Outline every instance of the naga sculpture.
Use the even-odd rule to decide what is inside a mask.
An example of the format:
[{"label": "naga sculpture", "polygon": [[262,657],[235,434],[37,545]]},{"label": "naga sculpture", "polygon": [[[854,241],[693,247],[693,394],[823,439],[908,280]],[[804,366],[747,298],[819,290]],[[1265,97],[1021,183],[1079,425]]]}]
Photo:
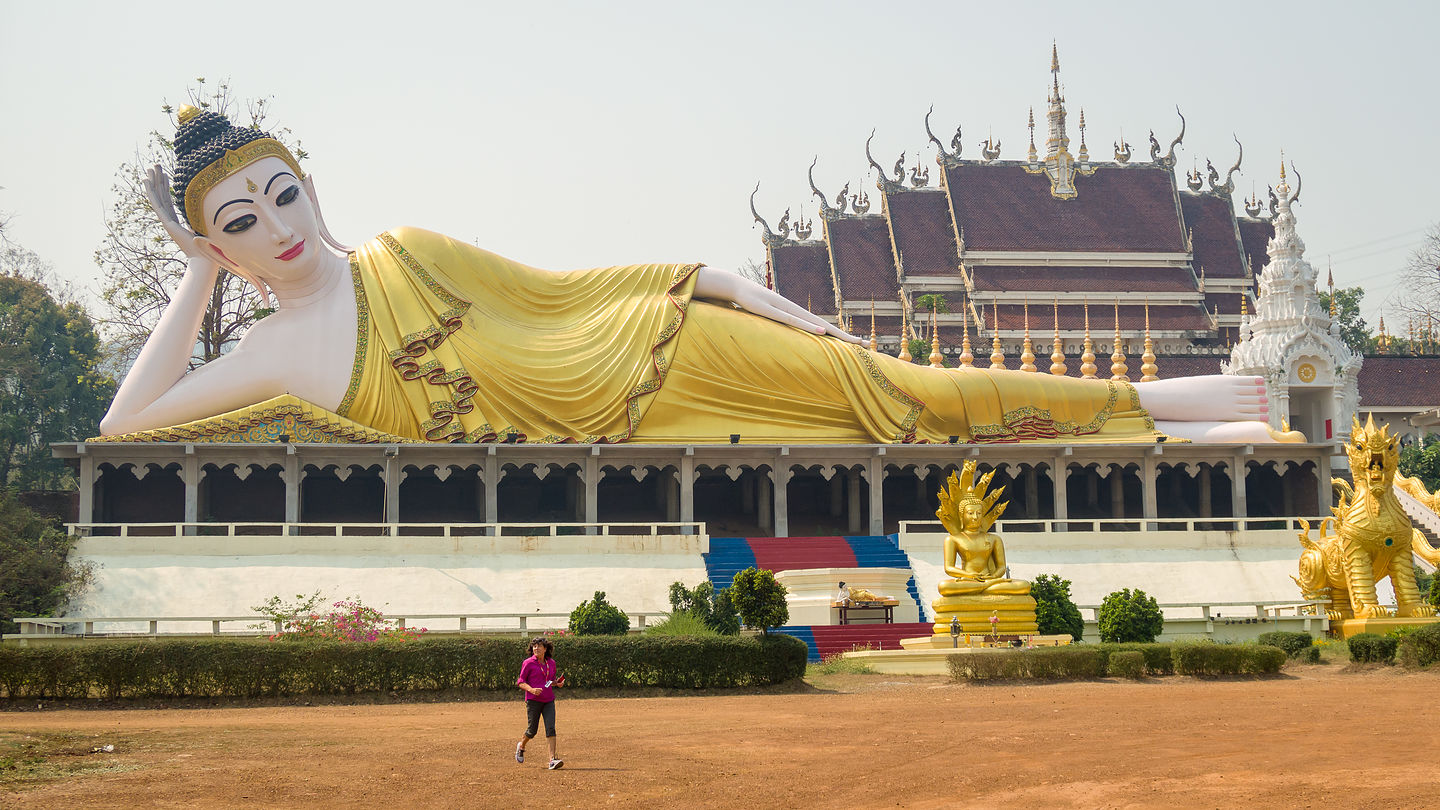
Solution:
[{"label": "naga sculpture", "polygon": [[1434,564],[1440,562],[1440,554],[1414,526],[1393,492],[1399,456],[1398,437],[1390,435],[1388,425],[1377,428],[1371,415],[1362,427],[1357,417],[1353,420],[1352,435],[1346,446],[1355,487],[1338,478],[1331,482],[1340,496],[1338,505],[1332,508],[1333,517],[1323,520],[1317,541],[1310,538],[1310,525],[1303,521],[1299,540],[1305,548],[1299,560],[1299,575],[1295,580],[1306,599],[1327,601],[1326,614],[1333,620],[1387,618],[1392,612],[1377,601],[1376,584],[1388,576],[1393,583],[1400,617],[1434,617],[1436,609],[1423,601],[1415,582],[1412,554]]},{"label": "naga sculpture", "polygon": [[1037,632],[1034,598],[1030,597],[1030,582],[1010,578],[1003,540],[990,530],[1009,504],[1000,500],[1004,487],[989,491],[993,470],[977,477],[975,460],[966,460],[958,477],[952,471],[947,486],[939,492],[940,507],[935,514],[947,531],[944,547],[944,571],[950,578],[939,583],[940,598],[932,603],[935,613],[934,634],[948,634],[951,620],[956,619],[970,632],[993,631],[1010,634],[1033,634]]}]

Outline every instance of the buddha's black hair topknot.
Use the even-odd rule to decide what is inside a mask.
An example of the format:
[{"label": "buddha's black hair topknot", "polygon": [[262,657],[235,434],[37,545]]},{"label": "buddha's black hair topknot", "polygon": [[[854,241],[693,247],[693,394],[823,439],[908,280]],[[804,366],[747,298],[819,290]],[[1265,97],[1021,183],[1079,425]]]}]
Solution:
[{"label": "buddha's black hair topknot", "polygon": [[176,164],[172,187],[176,205],[182,217],[186,216],[184,199],[189,184],[200,171],[223,155],[225,151],[235,149],[254,140],[272,137],[269,133],[246,127],[236,127],[222,114],[210,111],[204,111],[195,115],[179,127],[174,141]]}]

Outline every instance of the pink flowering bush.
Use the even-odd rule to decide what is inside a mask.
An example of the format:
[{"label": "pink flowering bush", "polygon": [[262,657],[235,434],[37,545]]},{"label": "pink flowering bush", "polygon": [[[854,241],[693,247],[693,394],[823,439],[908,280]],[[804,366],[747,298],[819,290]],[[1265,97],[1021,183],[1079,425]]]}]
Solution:
[{"label": "pink flowering bush", "polygon": [[282,630],[270,636],[270,640],[289,639],[316,639],[349,642],[406,641],[416,639],[426,632],[426,628],[400,628],[376,609],[365,605],[357,599],[335,601],[328,613],[311,612],[282,617]]}]

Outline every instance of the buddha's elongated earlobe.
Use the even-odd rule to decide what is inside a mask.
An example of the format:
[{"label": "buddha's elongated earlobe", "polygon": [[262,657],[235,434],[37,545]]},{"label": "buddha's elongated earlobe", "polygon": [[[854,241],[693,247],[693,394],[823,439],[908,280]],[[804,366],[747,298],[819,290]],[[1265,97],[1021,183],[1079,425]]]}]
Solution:
[{"label": "buddha's elongated earlobe", "polygon": [[311,201],[322,240],[330,247],[343,253],[351,253],[354,249],[339,242],[329,231],[324,220],[323,216],[314,187],[313,174],[307,174],[302,181],[304,187]]}]

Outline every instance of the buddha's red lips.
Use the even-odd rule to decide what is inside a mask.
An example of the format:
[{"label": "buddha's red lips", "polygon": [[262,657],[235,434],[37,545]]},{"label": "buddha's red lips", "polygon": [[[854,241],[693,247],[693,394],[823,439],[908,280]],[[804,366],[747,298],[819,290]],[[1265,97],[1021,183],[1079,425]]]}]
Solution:
[{"label": "buddha's red lips", "polygon": [[289,261],[300,255],[303,251],[305,247],[305,241],[303,240],[291,248],[274,258],[283,261]]}]

